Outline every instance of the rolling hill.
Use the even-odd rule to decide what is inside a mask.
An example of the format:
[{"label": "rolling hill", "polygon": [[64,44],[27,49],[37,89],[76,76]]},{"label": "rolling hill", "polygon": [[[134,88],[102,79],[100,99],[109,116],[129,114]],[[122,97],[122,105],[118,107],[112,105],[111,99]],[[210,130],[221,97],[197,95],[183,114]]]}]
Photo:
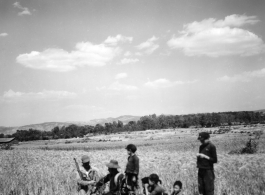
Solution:
[{"label": "rolling hill", "polygon": [[254,111],[255,112],[261,112],[265,113],[265,109],[263,109]]},{"label": "rolling hill", "polygon": [[122,116],[115,118],[98,119],[95,119],[90,121],[90,125],[102,124],[109,123],[113,123],[111,122],[115,121],[117,122],[118,120],[124,122],[122,123],[126,124],[131,121],[138,121],[140,118],[140,116],[133,116],[129,115],[125,115],[123,116]]},{"label": "rolling hill", "polygon": [[100,124],[104,125],[106,123],[111,123],[114,121],[121,121],[125,124],[126,124],[130,121],[136,121],[140,119],[140,116],[137,116],[125,115],[115,118],[109,118],[95,119],[85,122],[80,121],[62,122],[47,122],[38,124],[34,124],[16,127],[8,127],[0,126],[0,135],[1,133],[6,134],[12,134],[16,132],[18,130],[25,130],[34,129],[42,131],[51,131],[54,127],[59,126],[59,127],[66,126],[73,124],[81,126],[86,125],[90,125],[95,126],[96,124]]}]

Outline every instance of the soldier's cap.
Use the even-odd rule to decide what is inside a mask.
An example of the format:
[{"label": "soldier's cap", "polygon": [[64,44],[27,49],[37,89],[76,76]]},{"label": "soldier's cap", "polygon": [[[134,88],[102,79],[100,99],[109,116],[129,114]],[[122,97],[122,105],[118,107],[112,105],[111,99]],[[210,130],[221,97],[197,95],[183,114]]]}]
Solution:
[{"label": "soldier's cap", "polygon": [[203,139],[205,140],[210,138],[210,134],[207,132],[200,132],[198,138],[198,140]]},{"label": "soldier's cap", "polygon": [[116,168],[117,169],[121,167],[118,165],[118,161],[114,160],[110,160],[110,162],[105,164],[107,165],[106,166],[109,168]]},{"label": "soldier's cap", "polygon": [[81,159],[82,161],[82,163],[86,163],[90,162],[90,160],[89,156],[85,155],[83,155]]}]

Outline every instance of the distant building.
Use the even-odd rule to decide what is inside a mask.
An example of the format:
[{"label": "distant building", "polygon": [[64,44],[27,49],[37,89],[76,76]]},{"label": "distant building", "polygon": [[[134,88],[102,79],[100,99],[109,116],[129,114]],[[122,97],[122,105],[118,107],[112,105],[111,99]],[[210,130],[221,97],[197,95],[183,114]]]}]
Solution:
[{"label": "distant building", "polygon": [[89,133],[84,136],[86,137],[91,137],[95,135],[93,133]]},{"label": "distant building", "polygon": [[18,144],[18,141],[14,138],[0,138],[0,148],[8,148],[6,147],[10,146],[14,144]]},{"label": "distant building", "polygon": [[197,128],[201,128],[203,126],[199,125],[196,126],[194,125],[188,127],[193,129]]},{"label": "distant building", "polygon": [[241,125],[241,122],[231,122],[233,126],[234,125]]}]

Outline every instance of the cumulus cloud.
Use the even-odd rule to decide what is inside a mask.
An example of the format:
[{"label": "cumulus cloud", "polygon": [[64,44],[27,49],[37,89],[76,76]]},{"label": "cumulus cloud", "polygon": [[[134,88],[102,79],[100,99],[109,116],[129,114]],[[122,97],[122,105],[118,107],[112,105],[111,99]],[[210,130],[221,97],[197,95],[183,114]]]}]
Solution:
[{"label": "cumulus cloud", "polygon": [[131,43],[133,41],[133,37],[129,37],[123,36],[119,34],[120,35],[118,35],[115,37],[113,37],[109,36],[104,42],[105,44],[115,46],[120,42],[124,43],[127,42]]},{"label": "cumulus cloud", "polygon": [[140,98],[140,96],[138,95],[129,95],[125,97],[129,100],[136,100]]},{"label": "cumulus cloud", "polygon": [[9,35],[6,33],[2,33],[1,32],[0,37],[4,37]]},{"label": "cumulus cloud", "polygon": [[73,70],[78,67],[89,66],[103,66],[110,62],[114,57],[120,53],[120,47],[115,47],[107,46],[104,44],[95,45],[89,42],[80,42],[76,44],[74,51],[69,52],[62,49],[53,48],[47,49],[41,52],[37,51],[33,51],[29,53],[24,54],[20,54],[16,59],[16,61],[26,67],[35,69],[55,71],[64,72]]},{"label": "cumulus cloud", "polygon": [[135,55],[138,56],[142,56],[143,54],[139,52],[136,52]]},{"label": "cumulus cloud", "polygon": [[113,82],[109,87],[104,86],[104,87],[97,88],[98,91],[104,90],[117,91],[133,91],[138,90],[138,87],[132,85],[128,85],[120,83],[119,81],[117,81]]},{"label": "cumulus cloud", "polygon": [[265,68],[264,68],[260,70],[250,71],[243,72],[242,74],[238,74],[230,77],[226,75],[217,79],[217,81],[228,82],[249,82],[253,79],[256,78],[260,78],[264,77],[265,79]]},{"label": "cumulus cloud", "polygon": [[140,60],[136,58],[132,59],[134,58],[123,58],[120,62],[120,64],[128,64],[135,63],[139,61]]},{"label": "cumulus cloud", "polygon": [[124,53],[124,56],[127,57],[131,56],[133,54],[129,51],[128,51]]},{"label": "cumulus cloud", "polygon": [[139,50],[143,50],[146,54],[150,54],[154,52],[155,50],[159,48],[159,45],[155,43],[158,39],[158,38],[154,36],[150,38],[147,41],[142,43],[137,46],[136,46]]},{"label": "cumulus cloud", "polygon": [[139,89],[135,86],[131,85],[122,84],[117,81],[115,81],[115,82],[111,84],[108,88],[109,90],[120,91],[124,91],[122,90],[129,91],[133,91]]},{"label": "cumulus cloud", "polygon": [[162,79],[158,79],[154,81],[149,81],[143,85],[147,86],[145,87],[156,88],[164,88],[173,87],[177,85],[179,85],[193,83],[197,82],[197,80],[191,81],[170,81],[164,78],[160,78]]},{"label": "cumulus cloud", "polygon": [[61,99],[74,98],[77,96],[76,93],[65,91],[60,91],[44,90],[40,92],[27,92],[29,93],[21,92],[16,92],[10,89],[11,90],[6,91],[3,96],[2,98],[6,100],[16,100],[20,101],[27,100],[37,100],[41,99],[46,100],[52,100]]},{"label": "cumulus cloud", "polygon": [[15,2],[13,5],[14,7],[19,9],[22,10],[22,11],[18,13],[19,16],[28,15],[32,15],[28,8],[26,7],[22,7],[20,3],[19,2]]},{"label": "cumulus cloud", "polygon": [[127,73],[120,73],[116,75],[115,78],[115,79],[119,80],[118,79],[126,78],[128,76]]},{"label": "cumulus cloud", "polygon": [[231,15],[222,20],[217,20],[213,18],[206,19],[199,22],[196,21],[185,25],[183,31],[180,32],[180,36],[176,37],[174,34],[174,37],[167,42],[168,46],[173,49],[181,49],[186,55],[191,56],[201,56],[203,55],[212,57],[227,56],[231,55],[250,56],[259,54],[265,51],[265,46],[263,40],[259,37],[253,33],[244,29],[238,28],[248,24],[253,25],[260,21],[255,16],[235,15]]}]

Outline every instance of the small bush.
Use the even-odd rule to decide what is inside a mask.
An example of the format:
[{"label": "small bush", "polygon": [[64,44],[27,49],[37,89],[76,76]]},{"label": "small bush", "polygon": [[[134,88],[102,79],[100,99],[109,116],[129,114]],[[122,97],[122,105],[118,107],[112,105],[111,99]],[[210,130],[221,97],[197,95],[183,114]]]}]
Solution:
[{"label": "small bush", "polygon": [[255,137],[253,138],[249,138],[245,145],[245,147],[240,149],[230,151],[229,154],[253,154],[257,153],[258,149],[259,142],[260,136],[264,133],[261,131],[257,131],[259,132],[255,132]]},{"label": "small bush", "polygon": [[0,144],[0,149],[5,150],[12,150],[13,148],[11,144],[2,144],[1,146]]},{"label": "small bush", "polygon": [[255,139],[250,138],[247,142],[245,147],[243,149],[242,147],[241,154],[253,154],[257,152],[258,148],[258,140],[254,138]]}]

